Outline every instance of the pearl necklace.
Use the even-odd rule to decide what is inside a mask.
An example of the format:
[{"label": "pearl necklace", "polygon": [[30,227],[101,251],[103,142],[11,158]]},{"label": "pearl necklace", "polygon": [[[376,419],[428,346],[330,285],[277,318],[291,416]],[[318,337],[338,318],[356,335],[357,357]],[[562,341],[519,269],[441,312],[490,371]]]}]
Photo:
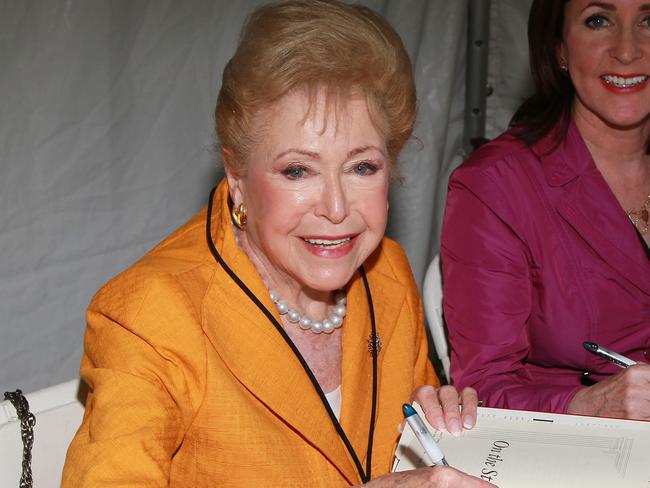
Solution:
[{"label": "pearl necklace", "polygon": [[[311,329],[314,333],[319,334],[323,332],[330,334],[336,329],[341,327],[347,311],[346,306],[347,301],[345,293],[342,288],[336,291],[335,301],[336,305],[329,317],[320,321],[313,320],[294,309],[289,309],[287,303],[279,298],[276,292],[269,289],[269,294],[271,299],[280,315],[287,315],[287,319],[293,323],[297,323],[303,330],[307,330]],[[233,225],[233,230],[236,243],[241,249],[239,235],[240,230]],[[268,290],[268,283],[265,279],[264,283]]]},{"label": "pearl necklace", "polygon": [[343,319],[346,314],[346,307],[347,299],[343,290],[337,290],[335,300],[335,305],[331,314],[326,318],[321,321],[314,320],[302,314],[298,311],[294,309],[290,309],[287,303],[279,298],[275,291],[269,290],[270,297],[280,315],[286,315],[289,322],[296,323],[304,330],[310,330],[318,335],[323,332],[328,334],[341,327],[343,322]]}]

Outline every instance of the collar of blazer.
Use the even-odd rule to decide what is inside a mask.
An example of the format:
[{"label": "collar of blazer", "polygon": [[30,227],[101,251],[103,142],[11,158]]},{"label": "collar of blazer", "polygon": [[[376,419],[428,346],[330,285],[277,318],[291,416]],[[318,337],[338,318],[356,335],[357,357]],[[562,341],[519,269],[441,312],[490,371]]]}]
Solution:
[{"label": "collar of blazer", "polygon": [[[206,293],[202,313],[206,335],[234,375],[263,403],[312,444],[337,466],[352,484],[360,481],[353,461],[339,437],[319,396],[295,355],[271,323],[225,272],[218,272]],[[357,271],[348,289],[348,310],[343,331],[341,424],[362,463],[366,455],[372,399],[372,358],[367,349],[371,328],[365,288]],[[254,266],[236,244],[229,215],[227,201],[228,195],[227,186],[224,180],[216,191],[212,222],[212,236],[215,246],[224,260],[281,324],[280,319]],[[385,349],[390,340],[406,295],[405,285],[373,269],[377,251],[365,264],[372,293],[378,334]],[[382,356],[380,351],[378,358],[378,384],[381,384]],[[227,307],[217,305],[227,303]]]},{"label": "collar of blazer", "polygon": [[532,148],[534,152],[540,160],[547,182],[551,188],[549,193],[557,191],[557,196],[553,198],[555,208],[559,213],[593,249],[604,261],[609,263],[634,285],[650,295],[650,263],[632,224],[621,226],[621,222],[627,223],[628,217],[597,168],[590,153],[575,124],[571,123],[565,140],[555,148],[553,143],[555,135],[553,131]]}]

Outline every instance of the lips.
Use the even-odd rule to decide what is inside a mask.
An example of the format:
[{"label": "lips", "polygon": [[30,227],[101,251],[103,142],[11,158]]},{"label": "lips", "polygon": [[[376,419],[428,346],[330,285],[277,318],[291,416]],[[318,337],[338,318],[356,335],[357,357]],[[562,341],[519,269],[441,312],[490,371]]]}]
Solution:
[{"label": "lips", "polygon": [[341,257],[349,253],[352,249],[356,240],[357,234],[352,235],[338,236],[305,236],[301,238],[310,252],[320,257],[333,258]]},{"label": "lips", "polygon": [[344,237],[346,238],[332,239],[323,239],[307,238],[303,238],[303,240],[312,245],[326,249],[335,249],[340,247],[350,242],[352,238],[350,237]]},{"label": "lips", "polygon": [[649,78],[647,75],[637,74],[630,75],[606,74],[600,77],[601,80],[606,87],[612,91],[629,93],[641,90],[646,86]]}]

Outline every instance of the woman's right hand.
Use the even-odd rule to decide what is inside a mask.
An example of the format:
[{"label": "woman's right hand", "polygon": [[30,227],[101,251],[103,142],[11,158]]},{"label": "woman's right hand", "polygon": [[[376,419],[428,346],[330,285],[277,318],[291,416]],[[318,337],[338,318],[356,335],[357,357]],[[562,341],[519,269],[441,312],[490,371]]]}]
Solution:
[{"label": "woman's right hand", "polygon": [[567,413],[585,415],[632,419],[650,420],[650,365],[641,363],[630,367],[592,386],[583,389],[574,395],[567,408]]},{"label": "woman's right hand", "polygon": [[382,476],[363,485],[364,487],[371,488],[406,487],[449,488],[494,488],[494,485],[478,478],[469,475],[450,467],[430,467],[396,473],[392,473]]}]

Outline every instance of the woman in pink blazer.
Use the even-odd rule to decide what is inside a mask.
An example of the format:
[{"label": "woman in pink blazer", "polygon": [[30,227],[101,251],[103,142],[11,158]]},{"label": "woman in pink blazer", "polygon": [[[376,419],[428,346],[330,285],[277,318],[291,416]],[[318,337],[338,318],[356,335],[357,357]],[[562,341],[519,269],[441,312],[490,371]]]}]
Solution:
[{"label": "woman in pink blazer", "polygon": [[[457,387],[472,385],[487,406],[643,419],[650,419],[650,367],[647,363],[650,345],[650,274],[648,216],[650,208],[650,9],[644,0],[595,2],[584,0],[534,0],[529,21],[530,61],[536,92],[516,113],[509,131],[483,147],[454,172],[450,180],[441,247],[444,282],[444,309],[452,352],[452,377]],[[624,370],[583,349],[583,341],[595,342],[641,363]]]}]

